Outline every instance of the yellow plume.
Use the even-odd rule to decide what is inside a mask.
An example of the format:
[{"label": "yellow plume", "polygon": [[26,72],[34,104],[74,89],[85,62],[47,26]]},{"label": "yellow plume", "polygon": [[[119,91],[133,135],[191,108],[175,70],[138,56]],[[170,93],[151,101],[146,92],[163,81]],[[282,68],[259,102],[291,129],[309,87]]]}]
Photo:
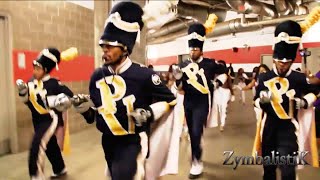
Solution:
[{"label": "yellow plume", "polygon": [[210,33],[214,30],[213,29],[215,26],[218,19],[218,17],[214,14],[210,14],[207,19],[204,25],[204,26],[206,29],[206,34]]},{"label": "yellow plume", "polygon": [[70,48],[66,50],[61,53],[61,60],[64,61],[69,61],[73,60],[78,56],[78,52],[77,48],[73,47]]},{"label": "yellow plume", "polygon": [[301,22],[300,25],[302,32],[303,33],[304,33],[309,30],[312,26],[320,20],[320,6],[316,6],[318,7],[313,8],[311,12],[309,14],[305,19],[305,21]]}]

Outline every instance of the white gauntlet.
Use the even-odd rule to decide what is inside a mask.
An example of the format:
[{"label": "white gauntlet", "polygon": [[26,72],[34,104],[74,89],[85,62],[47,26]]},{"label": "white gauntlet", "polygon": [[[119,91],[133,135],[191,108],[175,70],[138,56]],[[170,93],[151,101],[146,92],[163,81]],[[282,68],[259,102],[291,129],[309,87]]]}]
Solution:
[{"label": "white gauntlet", "polygon": [[173,65],[172,68],[172,73],[174,77],[176,80],[180,80],[182,78],[183,74],[182,70],[181,69],[178,65]]},{"label": "white gauntlet", "polygon": [[78,95],[73,96],[73,102],[72,102],[74,106],[74,107],[78,113],[83,113],[89,110],[90,107],[94,107],[94,105],[92,101],[91,100],[89,95],[82,94],[78,94]]},{"label": "white gauntlet", "polygon": [[296,103],[296,109],[298,109],[307,108],[308,106],[308,104],[306,100],[302,98],[303,99],[298,98],[294,98],[294,99]]},{"label": "white gauntlet", "polygon": [[230,99],[231,102],[234,102],[235,100],[235,96],[233,94]]},{"label": "white gauntlet", "polygon": [[19,79],[16,81],[17,88],[19,92],[20,96],[21,94],[22,96],[27,94],[28,90],[28,86],[27,85],[23,80]]},{"label": "white gauntlet", "polygon": [[272,92],[270,91],[261,91],[259,97],[260,95],[260,103],[265,104],[266,103],[270,103],[272,99]]},{"label": "white gauntlet", "polygon": [[216,90],[219,86],[219,82],[216,80],[211,80],[211,82],[213,86],[214,90]]},{"label": "white gauntlet", "polygon": [[132,116],[135,120],[136,125],[139,127],[143,125],[143,123],[146,123],[148,119],[152,116],[152,112],[150,110],[146,110],[141,108],[138,108],[133,111],[134,112],[129,113],[129,116]]},{"label": "white gauntlet", "polygon": [[49,96],[47,97],[47,101],[49,105],[50,108],[54,108],[59,111],[61,111],[59,112],[65,111],[69,108],[70,108],[72,104],[71,100],[66,94],[62,93],[56,96]]}]

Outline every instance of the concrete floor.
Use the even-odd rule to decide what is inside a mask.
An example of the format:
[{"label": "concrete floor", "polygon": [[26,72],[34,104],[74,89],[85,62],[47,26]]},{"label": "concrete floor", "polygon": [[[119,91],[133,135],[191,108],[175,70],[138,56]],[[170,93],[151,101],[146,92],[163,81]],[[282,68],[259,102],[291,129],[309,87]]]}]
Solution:
[{"label": "concrete floor", "polygon": [[[222,164],[225,157],[223,154],[224,151],[234,151],[234,155],[251,155],[251,151],[255,132],[255,124],[256,122],[251,102],[244,105],[240,104],[238,100],[230,104],[225,130],[221,133],[217,128],[213,129],[206,129],[204,136],[204,152],[203,156],[204,166],[204,174],[201,179],[203,180],[208,179],[222,180],[247,179],[252,180],[261,179],[262,171],[262,167],[257,165],[245,166],[238,166],[237,170],[233,170],[233,166],[226,166]],[[72,151],[71,155],[65,157],[66,164],[68,169],[68,176],[63,179],[72,180],[101,180],[105,179],[104,174],[105,162],[104,157],[100,143],[100,134],[94,127],[71,136],[71,143]],[[0,157],[0,180],[19,180],[28,179],[27,158],[27,152]],[[187,138],[183,138],[181,142],[179,170],[179,174],[161,177],[160,180],[187,180],[190,166],[189,160],[190,156],[190,146]],[[298,171],[300,180],[313,180],[320,179],[320,170],[308,166],[304,169]],[[46,173],[48,177],[51,173],[50,164],[47,160]],[[252,99],[251,92],[247,92],[247,99]]]}]

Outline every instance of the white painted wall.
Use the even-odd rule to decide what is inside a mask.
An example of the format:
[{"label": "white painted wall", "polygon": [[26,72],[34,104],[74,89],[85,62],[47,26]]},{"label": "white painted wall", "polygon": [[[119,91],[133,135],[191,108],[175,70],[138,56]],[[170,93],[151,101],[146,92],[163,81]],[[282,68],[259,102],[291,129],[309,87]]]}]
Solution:
[{"label": "white painted wall", "polygon": [[65,0],[67,1],[81,6],[89,9],[94,10],[94,1],[92,0],[76,0],[72,1],[70,0]]}]

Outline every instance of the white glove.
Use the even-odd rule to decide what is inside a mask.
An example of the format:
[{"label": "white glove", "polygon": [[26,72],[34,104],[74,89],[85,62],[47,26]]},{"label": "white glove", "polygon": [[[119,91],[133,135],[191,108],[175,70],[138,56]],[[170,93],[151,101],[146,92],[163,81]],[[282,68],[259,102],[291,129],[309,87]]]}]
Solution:
[{"label": "white glove", "polygon": [[71,100],[66,94],[62,93],[58,95],[57,95],[54,101],[53,108],[54,108],[61,112],[67,110],[70,106],[71,108],[72,102]]},{"label": "white glove", "polygon": [[237,87],[241,92],[243,88],[239,85],[236,85],[236,89]]},{"label": "white glove", "polygon": [[91,100],[89,95],[81,94],[77,94],[79,95],[74,95],[72,99],[72,103],[74,106],[74,107],[78,113],[82,113],[86,112],[89,108],[94,106],[93,102]]},{"label": "white glove", "polygon": [[139,127],[143,125],[143,123],[146,123],[148,119],[152,116],[151,112],[149,110],[141,109],[143,108],[138,108],[133,111],[134,112],[129,113],[129,116],[132,116],[135,120],[136,125]]},{"label": "white glove", "polygon": [[27,85],[23,80],[19,79],[16,81],[17,88],[19,92],[20,95],[25,95],[28,91],[28,86]]},{"label": "white glove", "polygon": [[261,91],[259,97],[260,95],[260,103],[265,104],[266,103],[270,103],[270,102],[272,99],[272,92],[270,91]]},{"label": "white glove", "polygon": [[296,103],[296,109],[301,109],[307,107],[308,105],[306,101],[306,100],[298,98],[294,98],[294,99]]},{"label": "white glove", "polygon": [[219,87],[219,83],[215,80],[211,80],[211,82],[213,85],[214,90],[215,90]]},{"label": "white glove", "polygon": [[74,95],[72,98],[72,103],[74,106],[78,106],[82,104],[82,103],[89,102],[90,100],[90,96],[85,94],[77,94],[79,95]]},{"label": "white glove", "polygon": [[173,65],[172,68],[172,73],[174,77],[176,80],[180,80],[182,78],[183,74],[182,70],[181,69],[178,65]]},{"label": "white glove", "polygon": [[231,102],[234,102],[235,100],[235,96],[233,94],[230,99]]}]

